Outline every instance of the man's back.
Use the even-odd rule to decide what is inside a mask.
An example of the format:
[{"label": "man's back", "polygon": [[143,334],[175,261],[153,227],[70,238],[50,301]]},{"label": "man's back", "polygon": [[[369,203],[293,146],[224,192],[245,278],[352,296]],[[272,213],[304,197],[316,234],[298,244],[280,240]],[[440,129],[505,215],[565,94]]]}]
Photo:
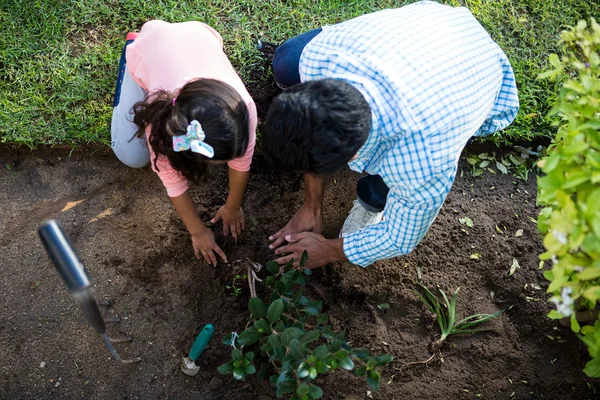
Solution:
[{"label": "man's back", "polygon": [[[362,16],[324,29],[304,50],[300,64],[300,73],[303,81],[329,77],[347,80],[363,92],[373,111],[374,127],[369,140],[360,154],[356,169],[364,169],[371,173],[380,173],[380,164],[385,162],[386,155],[380,150],[398,147],[408,148],[406,142],[423,142],[418,148],[429,161],[425,169],[444,169],[455,163],[468,139],[476,134],[487,134],[503,128],[513,120],[518,108],[518,100],[511,68],[506,56],[466,8],[454,8],[427,1],[391,10],[386,10]],[[402,172],[406,179],[423,180],[418,171],[423,171],[423,165],[401,162],[406,167]],[[403,154],[387,151],[396,164]],[[508,86],[503,99],[498,98],[504,86]],[[418,155],[414,154],[406,155],[413,158]]]}]

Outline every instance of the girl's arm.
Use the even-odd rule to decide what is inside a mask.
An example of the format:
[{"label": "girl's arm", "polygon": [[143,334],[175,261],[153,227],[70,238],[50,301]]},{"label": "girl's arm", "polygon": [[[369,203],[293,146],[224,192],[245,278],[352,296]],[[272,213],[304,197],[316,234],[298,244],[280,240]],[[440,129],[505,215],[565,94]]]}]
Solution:
[{"label": "girl's arm", "polygon": [[191,237],[196,258],[200,259],[201,254],[208,264],[216,266],[217,262],[216,253],[227,263],[227,259],[224,253],[215,241],[214,235],[211,230],[206,227],[196,212],[194,203],[187,189],[183,194],[170,198],[172,203],[191,236]]},{"label": "girl's arm", "polygon": [[231,231],[232,237],[236,240],[246,226],[242,209],[243,196],[249,179],[249,171],[242,172],[229,167],[229,194],[225,205],[221,207],[212,221],[214,223],[222,219],[223,221],[223,234],[226,235]]}]

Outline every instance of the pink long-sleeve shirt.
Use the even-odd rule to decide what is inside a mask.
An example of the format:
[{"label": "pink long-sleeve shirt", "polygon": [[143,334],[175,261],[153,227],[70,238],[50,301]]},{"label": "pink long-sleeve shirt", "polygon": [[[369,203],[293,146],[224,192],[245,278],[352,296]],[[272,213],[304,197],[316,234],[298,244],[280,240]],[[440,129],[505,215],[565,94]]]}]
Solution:
[{"label": "pink long-sleeve shirt", "polygon": [[[244,155],[228,162],[230,168],[240,171],[249,171],[255,146],[257,117],[255,104],[224,52],[222,38],[220,34],[208,25],[195,21],[180,23],[168,23],[157,19],[144,24],[139,34],[126,50],[126,60],[129,72],[134,80],[150,94],[160,89],[167,90],[175,94],[189,81],[200,78],[208,78],[222,81],[233,87],[240,95],[247,105],[249,117],[249,140],[247,149]],[[176,197],[184,193],[189,187],[186,179],[172,167],[165,156],[159,155],[156,166],[151,162],[152,169],[158,174],[170,197]],[[150,145],[149,147],[152,162],[155,156]],[[146,127],[146,134],[149,135],[150,127]]]}]

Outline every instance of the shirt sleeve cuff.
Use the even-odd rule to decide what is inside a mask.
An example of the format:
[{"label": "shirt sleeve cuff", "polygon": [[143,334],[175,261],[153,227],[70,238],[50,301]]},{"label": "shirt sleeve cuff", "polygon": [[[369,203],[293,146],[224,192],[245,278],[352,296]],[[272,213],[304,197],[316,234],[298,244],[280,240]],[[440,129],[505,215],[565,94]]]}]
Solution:
[{"label": "shirt sleeve cuff", "polygon": [[343,239],[343,251],[346,256],[351,263],[359,266],[365,268],[373,263],[378,260],[368,249],[361,245],[361,235],[360,230],[356,232],[352,233]]},{"label": "shirt sleeve cuff", "polygon": [[189,188],[189,183],[185,180],[180,183],[176,185],[166,188],[168,196],[172,198],[180,196],[186,192]]}]

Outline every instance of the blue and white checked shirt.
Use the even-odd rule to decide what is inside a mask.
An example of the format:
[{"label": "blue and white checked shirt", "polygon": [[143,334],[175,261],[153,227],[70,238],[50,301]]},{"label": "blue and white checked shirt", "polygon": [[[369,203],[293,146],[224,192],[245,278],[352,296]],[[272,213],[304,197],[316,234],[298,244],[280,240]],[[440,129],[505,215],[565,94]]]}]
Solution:
[{"label": "blue and white checked shirt", "polygon": [[364,95],[372,109],[372,127],[367,141],[358,154],[358,159],[349,163],[352,170],[381,176],[390,189],[382,221],[349,235],[344,241],[344,253],[352,263],[367,266],[376,261],[409,253],[425,235],[438,213],[453,183],[461,151],[472,136],[484,136],[503,129],[513,121],[518,111],[519,104],[513,71],[505,54],[466,8],[455,8],[424,0],[398,9],[385,10],[366,15],[332,26],[327,26],[305,47],[301,56],[299,68],[302,81],[330,78],[341,79],[353,85]]}]

